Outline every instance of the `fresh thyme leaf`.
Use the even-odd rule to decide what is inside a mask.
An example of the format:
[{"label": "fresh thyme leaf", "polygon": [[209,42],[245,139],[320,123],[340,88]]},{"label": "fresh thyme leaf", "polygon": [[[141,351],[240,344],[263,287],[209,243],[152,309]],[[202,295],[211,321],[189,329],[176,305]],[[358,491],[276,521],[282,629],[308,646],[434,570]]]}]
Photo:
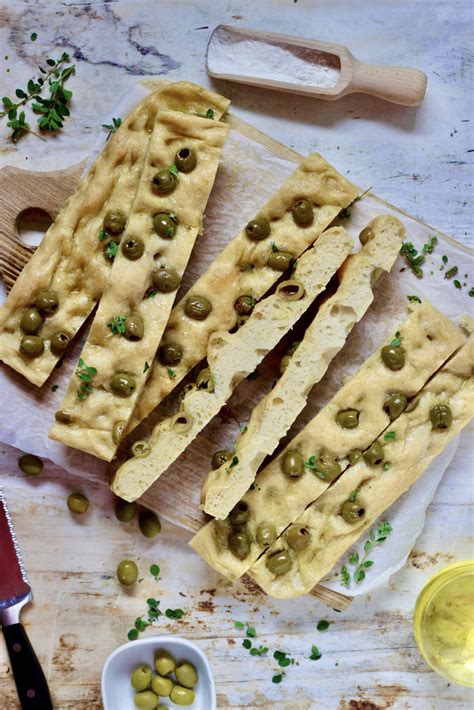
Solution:
[{"label": "fresh thyme leaf", "polygon": [[457,289],[461,290],[462,286],[461,287],[461,282],[459,280],[455,279],[453,282],[453,284]]},{"label": "fresh thyme leaf", "polygon": [[409,302],[421,303],[421,299],[418,296],[414,295],[407,295],[407,298]]},{"label": "fresh thyme leaf", "polygon": [[396,437],[396,432],[394,431],[388,431],[384,436],[384,441],[391,441],[395,439]]},{"label": "fresh thyme leaf", "polygon": [[146,373],[150,367],[148,362],[145,362],[144,366],[143,373]]},{"label": "fresh thyme leaf", "polygon": [[332,622],[331,622],[324,619],[318,622],[317,627],[316,627],[319,632],[323,632],[328,630],[329,627]]},{"label": "fresh thyme leaf", "polygon": [[249,649],[252,647],[252,642],[248,639],[244,639],[242,643],[242,646],[248,650]]},{"label": "fresh thyme leaf", "polygon": [[184,611],[180,609],[166,609],[165,614],[168,618],[173,619],[181,619],[184,615]]},{"label": "fresh thyme leaf", "polygon": [[127,634],[127,637],[130,641],[137,640],[139,633],[137,629],[135,628],[130,630],[129,630]]},{"label": "fresh thyme leaf", "polygon": [[170,378],[172,378],[172,379],[176,377],[176,372],[172,368],[168,366],[167,368],[167,372]]},{"label": "fresh thyme leaf", "polygon": [[418,251],[411,242],[403,242],[400,250],[400,254],[405,257],[405,259],[415,275],[419,278],[423,278],[423,270],[421,267],[425,260],[425,256],[422,254],[418,254]]},{"label": "fresh thyme leaf", "polygon": [[[384,544],[387,538],[392,531],[391,524],[385,521],[380,523],[376,533],[372,530],[370,533],[369,538],[364,544],[364,553],[361,559],[358,553],[352,553],[349,557],[349,563],[356,566],[352,576],[355,583],[359,584],[366,578],[365,570],[373,566],[374,562],[367,557],[375,547]],[[345,565],[341,568],[342,580],[342,585],[347,587],[350,586],[350,573]]]},{"label": "fresh thyme leaf", "polygon": [[207,108],[209,109],[206,111],[205,117],[209,119],[214,119],[215,115],[215,111],[211,108]]},{"label": "fresh thyme leaf", "polygon": [[170,173],[176,177],[178,176],[179,172],[179,171],[176,165],[174,164],[170,166],[169,171]]},{"label": "fresh thyme leaf", "polygon": [[245,627],[244,623],[240,622],[241,621],[237,621],[233,623],[236,628],[243,629]]},{"label": "fresh thyme leaf", "polygon": [[348,558],[350,563],[354,565],[358,564],[359,560],[359,554],[357,553],[352,553]]},{"label": "fresh thyme leaf", "polygon": [[350,574],[348,569],[346,565],[343,565],[341,569],[341,574],[342,578],[341,585],[347,587],[351,586],[350,585]]},{"label": "fresh thyme leaf", "polygon": [[251,307],[254,307],[256,302],[254,295],[253,289],[250,289],[250,293],[249,297],[250,299],[250,303]]},{"label": "fresh thyme leaf", "polygon": [[474,287],[469,290],[468,294],[470,297],[474,297]]},{"label": "fresh thyme leaf", "polygon": [[227,473],[229,473],[232,468],[236,466],[239,462],[239,460],[237,456],[233,456],[233,457],[229,465],[226,470]]},{"label": "fresh thyme leaf", "polygon": [[287,653],[282,651],[278,650],[274,652],[273,656],[278,663],[279,667],[287,667],[295,663],[294,658],[289,657]]},{"label": "fresh thyme leaf", "polygon": [[97,373],[97,369],[91,366],[87,366],[83,360],[79,359],[77,368],[75,371],[76,376],[81,380],[80,386],[77,392],[79,398],[84,399],[93,391],[93,387],[89,384]]},{"label": "fresh thyme leaf", "polygon": [[119,117],[113,117],[112,120],[112,124],[101,124],[101,127],[108,130],[109,131],[109,135],[114,132],[119,128],[122,123],[122,119]]},{"label": "fresh thyme leaf", "polygon": [[144,631],[150,624],[150,623],[146,621],[141,617],[137,617],[135,621],[135,628],[139,631]]},{"label": "fresh thyme leaf", "polygon": [[311,648],[311,653],[309,657],[309,660],[319,660],[322,656],[322,655],[317,646],[313,644]]},{"label": "fresh thyme leaf", "polygon": [[155,581],[158,577],[160,573],[160,567],[156,564],[152,564],[150,567],[150,573],[155,579]]},{"label": "fresh thyme leaf", "polygon": [[251,648],[249,652],[251,656],[260,656],[264,655],[269,651],[268,647],[265,647],[261,645],[260,646]]},{"label": "fresh thyme leaf", "polygon": [[118,244],[112,241],[106,246],[106,247],[105,251],[107,256],[111,259],[115,258],[118,252]]},{"label": "fresh thyme leaf", "polygon": [[448,258],[445,254],[444,256],[443,254],[442,259],[443,264],[447,264],[448,260]]},{"label": "fresh thyme leaf", "polygon": [[271,245],[272,252],[278,252],[279,250],[279,249],[275,242],[274,243],[272,240]]},{"label": "fresh thyme leaf", "polygon": [[355,502],[359,491],[358,490],[354,490],[350,495],[348,500],[351,502]]},{"label": "fresh thyme leaf", "polygon": [[102,241],[106,239],[108,235],[105,229],[101,229],[99,232],[98,237],[99,241]]},{"label": "fresh thyme leaf", "polygon": [[433,253],[434,248],[437,244],[439,239],[435,236],[430,236],[428,242],[423,245],[423,249],[422,249],[424,254],[429,254]]},{"label": "fresh thyme leaf", "polygon": [[126,332],[126,328],[125,324],[127,317],[123,315],[115,316],[112,322],[107,323],[107,327],[109,327],[114,335],[118,335],[122,334]]},{"label": "fresh thyme leaf", "polygon": [[281,673],[273,676],[272,677],[272,683],[279,684],[282,680],[285,674],[286,673]]},{"label": "fresh thyme leaf", "polygon": [[240,434],[241,433],[245,433],[248,429],[248,427],[243,425],[239,425]]},{"label": "fresh thyme leaf", "polygon": [[154,289],[150,289],[146,294],[145,297],[148,298],[152,298],[156,296],[158,292],[158,291]]},{"label": "fresh thyme leaf", "polygon": [[388,462],[384,462],[383,466],[383,470],[386,471],[390,468],[390,463]]},{"label": "fresh thyme leaf", "polygon": [[36,32],[33,32],[30,36],[30,40],[33,42],[35,42],[38,36]]},{"label": "fresh thyme leaf", "polygon": [[400,346],[403,339],[403,337],[399,331],[398,330],[395,334],[395,338],[391,341],[391,345],[394,347],[396,347]]},{"label": "fresh thyme leaf", "polygon": [[459,270],[457,266],[454,266],[452,267],[446,271],[444,278],[447,279],[449,279],[456,275],[458,275],[457,274]]},{"label": "fresh thyme leaf", "polygon": [[255,628],[247,624],[246,634],[247,636],[252,638],[257,636],[257,634]]}]

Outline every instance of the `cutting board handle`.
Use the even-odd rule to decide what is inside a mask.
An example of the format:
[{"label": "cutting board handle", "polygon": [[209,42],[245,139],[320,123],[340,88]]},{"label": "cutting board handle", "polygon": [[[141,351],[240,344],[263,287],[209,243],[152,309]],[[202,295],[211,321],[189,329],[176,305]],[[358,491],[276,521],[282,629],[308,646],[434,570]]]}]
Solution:
[{"label": "cutting board handle", "polygon": [[0,170],[0,268],[6,288],[10,290],[17,277],[34,252],[34,248],[26,245],[19,239],[17,223],[19,217],[26,209],[37,208],[43,210],[54,219],[66,200],[75,191],[85,166],[84,161],[63,170],[44,172],[34,172],[14,167],[8,166]]},{"label": "cutting board handle", "polygon": [[416,106],[422,103],[426,91],[427,77],[421,70],[414,68],[384,66],[367,64],[353,58],[353,75],[346,93],[360,92],[376,96],[388,101],[406,106]]}]

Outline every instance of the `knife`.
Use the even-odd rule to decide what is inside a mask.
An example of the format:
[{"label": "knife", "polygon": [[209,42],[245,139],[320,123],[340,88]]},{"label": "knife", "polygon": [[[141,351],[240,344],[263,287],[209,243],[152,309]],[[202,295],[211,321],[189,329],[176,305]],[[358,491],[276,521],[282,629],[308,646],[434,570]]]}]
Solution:
[{"label": "knife", "polygon": [[45,676],[24,628],[19,619],[20,610],[33,599],[32,592],[24,567],[20,551],[3,491],[0,486],[0,619],[22,710],[54,710]]}]

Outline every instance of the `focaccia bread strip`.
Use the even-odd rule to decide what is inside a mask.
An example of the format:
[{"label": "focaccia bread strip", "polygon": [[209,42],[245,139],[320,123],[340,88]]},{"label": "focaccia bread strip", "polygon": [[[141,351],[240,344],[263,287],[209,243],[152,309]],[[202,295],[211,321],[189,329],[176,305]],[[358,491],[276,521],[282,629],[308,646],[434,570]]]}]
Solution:
[{"label": "focaccia bread strip", "polygon": [[[228,545],[228,537],[232,530],[231,521],[211,521],[199,531],[190,544],[209,564],[233,582],[244,574],[265,550],[269,543],[274,539],[326,490],[333,480],[342,474],[352,460],[371,445],[392,420],[397,418],[430,377],[436,372],[464,341],[461,331],[445,316],[439,312],[428,302],[410,305],[411,312],[407,320],[394,331],[399,333],[404,356],[404,365],[399,369],[390,369],[382,358],[383,348],[390,348],[395,336],[393,332],[320,411],[257,476],[255,487],[245,494],[237,506],[246,512],[246,530],[249,538],[248,552],[242,560],[231,552]],[[351,411],[357,412],[357,426],[350,428],[339,426],[337,419],[339,413]]]},{"label": "focaccia bread strip", "polygon": [[[181,353],[181,359],[172,365],[175,375],[171,380],[166,365],[158,359],[153,362],[149,379],[132,416],[128,431],[132,429],[160,403],[197,363],[205,358],[209,337],[213,332],[232,329],[240,318],[234,305],[241,296],[253,296],[258,301],[280,276],[281,272],[270,265],[282,267],[282,262],[275,264],[275,248],[297,258],[323,232],[339,213],[357,197],[359,190],[342,176],[318,154],[310,154],[259,212],[260,234],[253,228],[254,219],[233,239],[192,287],[188,294],[203,295],[212,302],[213,309],[209,317],[202,323],[188,319],[184,311],[186,298],[179,302],[173,310],[163,337],[163,345],[174,344]],[[309,203],[304,212],[301,207],[302,200]],[[296,203],[300,204],[294,211],[296,219],[291,212]]]},{"label": "focaccia bread strip", "polygon": [[296,260],[296,266],[290,281],[281,282],[276,292],[257,304],[243,327],[233,334],[221,331],[213,334],[210,339],[207,354],[208,367],[199,374],[196,386],[190,388],[185,394],[180,411],[176,414],[163,420],[155,427],[143,453],[128,460],[117,470],[111,487],[115,494],[128,501],[136,500],[179,456],[213,417],[217,414],[241,380],[255,370],[267,353],[275,347],[283,335],[294,325],[341,265],[353,247],[353,242],[342,227],[335,227],[324,232],[313,247]]},{"label": "focaccia bread strip", "polygon": [[[308,593],[331,569],[337,561],[375,521],[385,511],[414,483],[436,457],[469,422],[474,414],[474,341],[471,337],[468,342],[433,378],[421,391],[416,400],[416,406],[404,413],[388,427],[388,432],[377,441],[383,451],[383,460],[376,465],[367,462],[373,460],[365,454],[314,503],[294,523],[268,550],[251,569],[250,574],[269,595],[280,598],[292,598]],[[288,546],[288,541],[302,534],[308,543],[297,552]],[[279,555],[281,574],[277,575],[270,569],[275,570],[276,559],[275,555]]]},{"label": "focaccia bread strip", "polygon": [[[149,374],[148,363],[152,362],[172,308],[178,286],[201,228],[203,213],[213,184],[228,126],[222,122],[174,111],[159,111],[155,128],[136,196],[125,232],[81,357],[84,364],[72,378],[55,423],[50,432],[50,437],[104,459],[112,460],[120,438],[114,435],[114,427],[124,428]],[[90,382],[91,392],[80,387],[87,366],[97,371]],[[157,176],[164,175],[166,191],[156,184]],[[201,311],[194,314],[201,321],[207,314]],[[163,290],[162,274],[167,274]]]},{"label": "focaccia bread strip", "polygon": [[[37,386],[41,386],[51,373],[59,359],[98,301],[111,269],[111,262],[108,258],[110,234],[102,242],[99,238],[107,214],[120,212],[124,224],[135,195],[158,108],[170,108],[193,112],[204,112],[211,107],[219,116],[228,106],[227,100],[196,85],[181,82],[167,86],[147,96],[126,118],[117,132],[112,135],[76,191],[66,203],[30,260],[21,273],[0,311],[0,359]],[[25,309],[33,309],[40,294],[41,314],[28,312],[25,318],[30,334],[22,332],[20,323]],[[35,357],[19,351],[22,338],[27,335],[27,349],[37,351]],[[54,292],[46,298],[42,291]]]},{"label": "focaccia bread strip", "polygon": [[401,222],[393,216],[383,215],[374,219],[369,225],[371,237],[361,251],[351,257],[344,269],[340,285],[336,293],[322,305],[283,374],[269,394],[261,400],[252,412],[246,431],[239,439],[235,452],[236,464],[230,470],[226,464],[215,470],[210,471],[203,486],[203,510],[217,519],[225,519],[253,482],[259,467],[266,456],[271,454],[305,405],[308,393],[313,385],[320,381],[334,357],[342,348],[353,326],[363,317],[373,300],[373,287],[381,273],[390,271],[398,255],[405,231]]}]

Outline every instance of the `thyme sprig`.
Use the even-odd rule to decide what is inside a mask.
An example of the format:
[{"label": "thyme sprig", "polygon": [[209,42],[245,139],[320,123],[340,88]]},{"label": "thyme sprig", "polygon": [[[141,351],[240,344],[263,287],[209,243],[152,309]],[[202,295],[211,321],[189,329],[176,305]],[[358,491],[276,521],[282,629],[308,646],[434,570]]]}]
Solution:
[{"label": "thyme sprig", "polygon": [[75,372],[76,376],[81,380],[81,384],[77,392],[79,399],[86,399],[93,390],[93,387],[91,383],[93,379],[97,373],[97,369],[91,366],[87,366],[83,360],[79,359],[77,368]]}]

